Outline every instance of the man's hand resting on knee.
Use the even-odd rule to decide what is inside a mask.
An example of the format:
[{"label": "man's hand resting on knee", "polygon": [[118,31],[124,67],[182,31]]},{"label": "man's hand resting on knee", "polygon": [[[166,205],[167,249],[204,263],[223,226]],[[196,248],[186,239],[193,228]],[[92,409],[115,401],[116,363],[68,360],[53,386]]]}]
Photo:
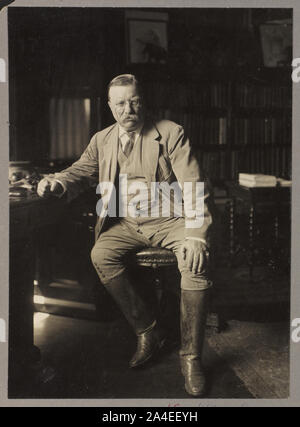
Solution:
[{"label": "man's hand resting on knee", "polygon": [[191,271],[195,274],[200,273],[203,267],[204,263],[208,258],[209,254],[207,247],[202,241],[191,239],[186,239],[183,243],[180,250],[182,257],[190,271]]},{"label": "man's hand resting on knee", "polygon": [[37,194],[41,197],[47,198],[48,197],[54,196],[58,197],[62,195],[64,193],[64,189],[60,183],[54,179],[53,178],[45,177],[39,183],[37,189]]}]

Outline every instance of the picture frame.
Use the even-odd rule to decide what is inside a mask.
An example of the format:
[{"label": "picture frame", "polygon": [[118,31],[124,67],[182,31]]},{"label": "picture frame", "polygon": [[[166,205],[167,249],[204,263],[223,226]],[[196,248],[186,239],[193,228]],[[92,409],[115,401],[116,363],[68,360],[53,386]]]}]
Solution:
[{"label": "picture frame", "polygon": [[145,12],[136,14],[132,13],[127,15],[126,24],[127,54],[127,63],[130,64],[154,63],[159,64],[165,64],[167,61],[168,43],[167,26],[168,15],[163,13],[150,13]]},{"label": "picture frame", "polygon": [[263,62],[263,66],[272,68],[279,67],[283,67],[291,64],[292,56],[292,27],[291,23],[287,22],[269,22],[264,24],[260,25],[260,33]]}]

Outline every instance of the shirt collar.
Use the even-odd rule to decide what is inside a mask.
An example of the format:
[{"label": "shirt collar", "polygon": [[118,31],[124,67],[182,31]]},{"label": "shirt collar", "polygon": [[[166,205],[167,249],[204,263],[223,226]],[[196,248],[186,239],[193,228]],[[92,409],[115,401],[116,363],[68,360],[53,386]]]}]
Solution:
[{"label": "shirt collar", "polygon": [[[135,141],[139,137],[142,130],[144,124],[143,123],[135,130],[134,131],[136,135]],[[127,133],[127,131],[119,125],[118,124],[119,128],[119,137],[121,140],[125,133],[126,135]]]}]

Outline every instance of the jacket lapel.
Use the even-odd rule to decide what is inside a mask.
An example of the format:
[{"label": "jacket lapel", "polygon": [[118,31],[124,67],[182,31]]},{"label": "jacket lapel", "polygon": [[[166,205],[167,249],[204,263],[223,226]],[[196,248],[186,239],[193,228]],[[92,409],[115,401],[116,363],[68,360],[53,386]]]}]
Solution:
[{"label": "jacket lapel", "polygon": [[106,137],[106,142],[103,149],[104,158],[102,164],[100,168],[100,176],[101,174],[100,180],[103,181],[115,182],[117,169],[118,153],[118,143],[119,145],[118,137],[119,139],[118,125],[116,124],[112,129],[110,133]]},{"label": "jacket lapel", "polygon": [[[115,183],[116,175],[117,171],[118,151],[118,139],[119,135],[117,123],[105,137],[105,143],[103,149],[103,158],[99,160],[99,182],[110,182]],[[95,228],[95,241],[97,241],[103,227],[105,221],[107,217],[103,217],[99,216]]]},{"label": "jacket lapel", "polygon": [[158,142],[161,137],[160,134],[154,124],[150,122],[146,122],[143,128],[142,134],[142,163],[146,178],[148,183],[156,181],[156,173],[158,164],[159,152],[159,144]]}]

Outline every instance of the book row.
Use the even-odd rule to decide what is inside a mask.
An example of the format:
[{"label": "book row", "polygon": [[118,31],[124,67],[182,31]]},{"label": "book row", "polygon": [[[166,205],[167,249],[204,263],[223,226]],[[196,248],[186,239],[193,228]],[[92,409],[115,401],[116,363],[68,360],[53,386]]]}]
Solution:
[{"label": "book row", "polygon": [[[236,145],[250,145],[277,144],[291,144],[292,132],[291,117],[284,115],[280,117],[252,117],[242,118],[234,117],[231,124],[232,128],[230,143]],[[190,138],[193,144],[200,145],[224,145],[228,143],[229,134],[228,131],[228,119],[225,117],[213,117],[206,115],[201,115],[196,112],[184,112],[179,110],[163,109],[158,109],[152,112],[157,119],[167,119],[172,120],[183,126],[186,133]]]},{"label": "book row", "polygon": [[291,120],[287,117],[276,117],[278,118],[270,117],[266,118],[252,117],[250,118],[235,118],[233,121],[233,142],[237,145],[241,144],[245,145],[250,144],[290,144],[291,142],[292,133]]},{"label": "book row", "polygon": [[145,89],[145,93],[148,104],[153,107],[167,107],[174,106],[177,108],[228,108],[231,103],[233,108],[262,108],[266,109],[283,108],[291,108],[292,104],[292,86],[277,86],[269,84],[251,84],[244,82],[237,82],[233,85],[232,102],[230,99],[230,88],[229,83],[219,82],[200,82],[181,82],[171,81],[159,82],[146,82]]},{"label": "book row", "polygon": [[287,108],[292,106],[292,93],[291,86],[257,85],[252,85],[244,83],[236,83],[235,88],[234,103],[235,107],[252,108]]},{"label": "book row", "polygon": [[249,173],[261,173],[289,179],[291,178],[291,149],[288,147],[260,147],[256,148],[251,148],[251,150],[235,150],[228,153],[223,151],[205,152],[198,151],[202,167],[206,174],[212,181],[237,180],[240,172]]},{"label": "book row", "polygon": [[224,117],[214,117],[200,116],[196,113],[184,113],[179,111],[163,110],[157,110],[155,116],[159,119],[167,119],[172,120],[183,126],[186,134],[194,145],[222,145],[226,144],[227,138],[227,119]]},{"label": "book row", "polygon": [[176,108],[189,108],[193,107],[204,108],[227,108],[229,97],[228,85],[221,82],[207,83],[192,83],[194,82],[184,83],[172,81],[168,82],[148,82],[145,87],[145,94],[147,103],[153,107],[172,106],[176,106]]},{"label": "book row", "polygon": [[291,148],[283,146],[279,147],[260,147],[242,152],[239,152],[239,172],[254,173],[263,173],[269,175],[274,175],[277,177],[287,178],[287,179],[291,178]]}]

